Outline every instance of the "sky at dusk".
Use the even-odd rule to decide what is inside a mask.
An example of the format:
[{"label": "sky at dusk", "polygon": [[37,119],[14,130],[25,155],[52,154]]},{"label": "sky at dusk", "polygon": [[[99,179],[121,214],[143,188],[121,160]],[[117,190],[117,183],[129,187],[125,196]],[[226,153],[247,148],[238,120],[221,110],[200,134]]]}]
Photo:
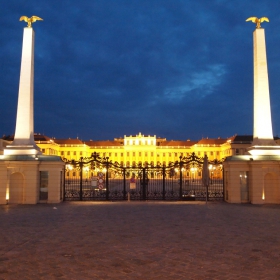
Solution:
[{"label": "sky at dusk", "polygon": [[0,33],[1,37],[0,52],[0,91],[1,133],[7,135],[15,133],[15,127],[23,31],[27,23],[18,21],[22,15],[30,16],[37,15],[45,20],[33,23],[35,34],[34,117],[34,131],[55,138],[78,138],[84,140],[112,140],[116,137],[134,135],[139,133],[176,140],[227,137],[237,134],[253,134],[253,32],[256,26],[251,22],[244,22],[247,18],[253,16],[269,18],[270,22],[261,24],[265,29],[273,128],[274,135],[280,136],[280,1],[232,0],[94,0],[87,1],[59,0],[32,0],[26,1],[10,0],[1,2]]}]

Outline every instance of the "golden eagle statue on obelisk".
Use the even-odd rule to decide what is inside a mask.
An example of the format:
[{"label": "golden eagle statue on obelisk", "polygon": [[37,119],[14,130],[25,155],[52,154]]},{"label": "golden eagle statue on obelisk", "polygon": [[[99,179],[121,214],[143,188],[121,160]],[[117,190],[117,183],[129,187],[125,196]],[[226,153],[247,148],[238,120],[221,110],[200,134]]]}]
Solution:
[{"label": "golden eagle statue on obelisk", "polygon": [[245,21],[251,21],[255,23],[256,23],[256,28],[261,28],[261,23],[265,21],[268,22],[269,22],[269,19],[266,17],[259,18],[255,17],[250,17]]},{"label": "golden eagle statue on obelisk", "polygon": [[32,27],[32,23],[36,22],[38,20],[43,20],[43,19],[37,16],[32,16],[29,18],[26,16],[21,16],[19,20],[20,21],[24,21],[28,23],[27,27],[31,27],[30,28]]}]

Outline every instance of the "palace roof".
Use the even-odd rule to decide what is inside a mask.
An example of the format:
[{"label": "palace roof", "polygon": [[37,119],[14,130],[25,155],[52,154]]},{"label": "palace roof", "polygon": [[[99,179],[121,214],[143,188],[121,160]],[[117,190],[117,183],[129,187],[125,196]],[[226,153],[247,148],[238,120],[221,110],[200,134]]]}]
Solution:
[{"label": "palace roof", "polygon": [[169,140],[171,141],[166,141],[160,142],[160,145],[158,146],[167,146],[165,147],[172,146],[192,146],[198,142],[196,141],[192,141],[188,140],[184,141],[174,140]]},{"label": "palace roof", "polygon": [[197,142],[197,145],[220,145],[224,144],[227,140],[228,139],[221,138],[211,139],[207,138],[203,138]]},{"label": "palace roof", "polygon": [[122,142],[109,140],[105,141],[95,141],[89,140],[91,141],[85,141],[85,144],[91,147],[106,147],[111,146],[109,147],[116,146],[123,146]]}]

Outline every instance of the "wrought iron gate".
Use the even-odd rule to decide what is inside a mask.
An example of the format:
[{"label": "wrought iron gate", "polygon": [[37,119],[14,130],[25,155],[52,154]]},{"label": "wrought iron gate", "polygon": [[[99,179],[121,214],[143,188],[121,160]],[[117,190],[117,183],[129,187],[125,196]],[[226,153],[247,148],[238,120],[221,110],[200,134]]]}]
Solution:
[{"label": "wrought iron gate", "polygon": [[[64,200],[78,200],[82,201],[93,200],[128,200],[128,191],[132,200],[206,200],[206,195],[208,200],[224,200],[223,173],[222,162],[218,161],[208,161],[210,181],[209,179],[208,193],[202,182],[202,174],[203,158],[197,157],[194,153],[189,157],[180,157],[178,161],[167,165],[140,164],[136,166],[123,166],[116,162],[111,162],[108,157],[102,159],[97,153],[93,153],[91,157],[87,158],[82,158],[78,161],[71,161],[65,160],[66,164],[64,186]],[[135,188],[130,190],[130,181],[131,177],[135,177]]]}]

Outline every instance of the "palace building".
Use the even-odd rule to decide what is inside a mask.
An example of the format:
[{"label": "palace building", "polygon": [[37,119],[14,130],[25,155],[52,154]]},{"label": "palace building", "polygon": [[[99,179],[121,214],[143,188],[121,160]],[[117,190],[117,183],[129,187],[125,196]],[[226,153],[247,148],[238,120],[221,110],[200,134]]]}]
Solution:
[{"label": "palace building", "polygon": [[[155,136],[145,135],[140,133],[137,135],[124,136],[123,138],[115,138],[114,140],[98,141],[93,140],[85,141],[78,139],[57,139],[34,133],[34,141],[41,150],[44,155],[57,155],[68,160],[78,160],[82,157],[90,157],[94,152],[98,153],[101,157],[108,157],[110,161],[119,163],[124,166],[133,166],[141,163],[164,164],[168,165],[171,162],[178,160],[180,156],[187,157],[194,153],[199,157],[208,156],[209,160],[222,160],[229,156],[236,155],[243,155],[248,154],[247,149],[251,144],[253,139],[253,135],[235,135],[229,138],[203,138],[197,141],[189,140],[169,140]],[[0,153],[3,154],[3,149],[13,141],[13,136],[3,136],[0,143]]]}]

